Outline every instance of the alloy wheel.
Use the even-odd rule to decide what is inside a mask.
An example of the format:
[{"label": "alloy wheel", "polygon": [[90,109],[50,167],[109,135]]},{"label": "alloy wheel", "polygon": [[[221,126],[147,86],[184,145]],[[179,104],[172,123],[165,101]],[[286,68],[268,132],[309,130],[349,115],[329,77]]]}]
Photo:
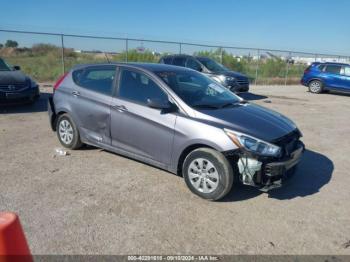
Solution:
[{"label": "alloy wheel", "polygon": [[316,93],[320,92],[320,91],[322,87],[321,88],[321,83],[317,81],[312,81],[314,82],[310,83],[310,88],[311,92]]}]

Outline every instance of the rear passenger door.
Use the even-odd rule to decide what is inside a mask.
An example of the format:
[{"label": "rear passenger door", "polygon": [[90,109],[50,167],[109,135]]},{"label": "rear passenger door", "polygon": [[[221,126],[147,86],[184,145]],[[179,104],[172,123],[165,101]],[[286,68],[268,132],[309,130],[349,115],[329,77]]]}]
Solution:
[{"label": "rear passenger door", "polygon": [[74,98],[73,103],[71,103],[79,125],[79,129],[83,138],[95,144],[111,144],[110,133],[110,108],[116,71],[116,66],[109,65],[107,66],[95,66],[89,67],[79,70],[73,71],[73,79],[76,85],[73,89],[72,95]]},{"label": "rear passenger door", "polygon": [[111,127],[112,145],[135,155],[143,157],[156,162],[164,166],[170,164],[174,134],[174,129],[177,113],[175,112],[165,112],[159,109],[151,108],[147,105],[147,99],[156,99],[164,101],[168,101],[168,95],[157,83],[157,81],[150,76],[142,72],[135,69],[125,68],[120,68],[118,89],[116,97],[113,100],[111,110]]},{"label": "rear passenger door", "polygon": [[341,69],[342,67],[339,65],[327,64],[324,70],[325,74],[324,75],[324,80],[327,87],[336,88],[342,88],[342,84]]}]

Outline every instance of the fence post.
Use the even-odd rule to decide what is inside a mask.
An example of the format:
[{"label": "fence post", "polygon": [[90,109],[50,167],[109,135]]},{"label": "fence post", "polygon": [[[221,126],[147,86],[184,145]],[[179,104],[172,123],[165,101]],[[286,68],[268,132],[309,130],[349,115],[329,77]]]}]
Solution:
[{"label": "fence post", "polygon": [[128,60],[128,40],[126,37],[125,42],[126,47],[125,45],[126,49],[125,61],[127,64]]},{"label": "fence post", "polygon": [[258,73],[259,69],[260,55],[260,49],[258,49],[257,52],[257,61],[256,65],[255,78],[255,85],[257,85]]},{"label": "fence post", "polygon": [[287,62],[286,67],[285,82],[285,86],[287,86],[287,82],[288,78],[289,70],[290,65],[289,60],[291,57],[291,53],[290,51],[286,60],[286,64]]},{"label": "fence post", "polygon": [[222,65],[223,61],[223,49],[224,48],[220,47],[220,62]]},{"label": "fence post", "polygon": [[182,43],[179,43],[179,54],[183,53],[182,52]]},{"label": "fence post", "polygon": [[63,71],[62,73],[64,74],[66,70],[65,67],[65,53],[64,48],[65,50],[64,43],[64,36],[65,35],[61,34],[61,46],[62,48],[61,55],[62,71]]}]

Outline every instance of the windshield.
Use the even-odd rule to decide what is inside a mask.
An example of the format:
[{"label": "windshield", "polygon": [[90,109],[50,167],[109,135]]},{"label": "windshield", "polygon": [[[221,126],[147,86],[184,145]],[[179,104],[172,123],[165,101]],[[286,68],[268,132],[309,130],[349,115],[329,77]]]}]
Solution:
[{"label": "windshield", "polygon": [[219,63],[214,60],[208,58],[198,57],[196,58],[208,69],[213,72],[218,72],[227,71],[228,69]]},{"label": "windshield", "polygon": [[221,108],[240,103],[240,98],[231,92],[227,89],[208,77],[194,71],[161,71],[156,73],[184,102],[190,106],[194,108],[201,108],[214,109]]},{"label": "windshield", "polygon": [[0,71],[11,71],[11,67],[9,65],[8,66],[4,60],[0,59]]}]

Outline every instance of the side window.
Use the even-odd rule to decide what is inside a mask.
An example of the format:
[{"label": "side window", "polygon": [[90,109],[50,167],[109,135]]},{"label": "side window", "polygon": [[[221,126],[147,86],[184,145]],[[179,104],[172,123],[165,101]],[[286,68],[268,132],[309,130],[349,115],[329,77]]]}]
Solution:
[{"label": "side window", "polygon": [[163,57],[160,62],[160,63],[167,64],[171,64],[172,60],[172,57]]},{"label": "side window", "polygon": [[320,71],[324,71],[325,65],[319,65],[318,67]]},{"label": "side window", "polygon": [[122,98],[133,101],[137,103],[146,104],[148,99],[158,99],[166,101],[168,97],[154,81],[144,74],[126,69],[122,69],[120,77],[119,87],[118,94],[120,98]]},{"label": "side window", "polygon": [[184,57],[174,57],[173,60],[173,65],[185,67],[186,58]]},{"label": "side window", "polygon": [[344,66],[342,70],[342,74],[346,76],[350,76],[350,66]]},{"label": "side window", "polygon": [[73,79],[77,85],[92,91],[107,95],[111,95],[113,86],[113,81],[115,76],[116,68],[114,67],[103,67],[99,68],[90,68],[79,70],[73,71]]},{"label": "side window", "polygon": [[329,73],[336,74],[340,74],[341,70],[341,66],[335,65],[327,65],[325,71]]},{"label": "side window", "polygon": [[190,58],[187,60],[186,67],[193,69],[197,71],[201,71],[202,67],[201,66],[197,61],[191,58]]}]

